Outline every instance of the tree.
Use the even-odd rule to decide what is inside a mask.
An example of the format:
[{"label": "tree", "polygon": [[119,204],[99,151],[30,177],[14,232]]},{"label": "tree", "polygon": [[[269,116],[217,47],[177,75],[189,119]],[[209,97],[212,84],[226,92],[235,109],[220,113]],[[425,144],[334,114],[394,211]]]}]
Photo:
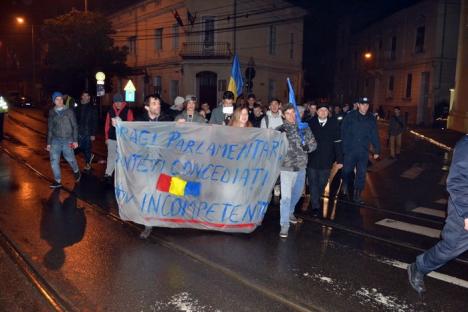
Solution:
[{"label": "tree", "polygon": [[46,46],[46,52],[43,82],[47,91],[58,90],[71,94],[79,94],[85,87],[86,81],[90,81],[88,87],[94,91],[95,85],[94,75],[98,71],[104,71],[109,78],[115,75],[125,76],[130,70],[125,63],[128,52],[127,47],[120,48],[115,46],[111,35],[115,33],[109,20],[103,14],[92,12],[87,13],[73,10],[71,12],[54,18],[45,20],[41,35],[42,41]]}]

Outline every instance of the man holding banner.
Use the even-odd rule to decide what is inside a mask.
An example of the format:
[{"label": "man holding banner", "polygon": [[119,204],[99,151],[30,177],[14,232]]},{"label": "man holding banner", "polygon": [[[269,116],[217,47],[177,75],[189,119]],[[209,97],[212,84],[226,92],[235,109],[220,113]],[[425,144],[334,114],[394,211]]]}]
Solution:
[{"label": "man holding banner", "polygon": [[283,107],[283,113],[285,117],[284,123],[276,129],[287,134],[288,146],[287,154],[282,163],[280,176],[281,182],[281,191],[282,197],[280,203],[280,220],[281,230],[279,236],[287,239],[290,223],[296,224],[298,221],[294,214],[295,207],[299,200],[303,191],[305,183],[305,170],[307,166],[308,154],[312,152],[317,148],[317,144],[311,130],[307,127],[302,128],[300,124],[297,122],[296,109],[293,104],[288,104]]}]

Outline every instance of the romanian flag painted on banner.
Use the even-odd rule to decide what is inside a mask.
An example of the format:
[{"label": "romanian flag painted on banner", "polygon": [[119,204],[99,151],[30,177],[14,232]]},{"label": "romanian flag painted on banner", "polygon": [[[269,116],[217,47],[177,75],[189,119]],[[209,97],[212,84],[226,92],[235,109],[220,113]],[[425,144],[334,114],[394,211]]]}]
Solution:
[{"label": "romanian flag painted on banner", "polygon": [[194,182],[186,181],[178,177],[172,177],[165,174],[161,174],[157,182],[156,189],[162,192],[167,192],[173,195],[178,196],[190,196],[199,197],[201,192],[201,182]]},{"label": "romanian flag painted on banner", "polygon": [[243,87],[243,83],[242,74],[241,72],[239,60],[237,54],[235,54],[233,60],[232,65],[231,74],[228,87],[228,91],[230,91],[234,93],[235,98],[236,100],[238,96],[242,94]]}]

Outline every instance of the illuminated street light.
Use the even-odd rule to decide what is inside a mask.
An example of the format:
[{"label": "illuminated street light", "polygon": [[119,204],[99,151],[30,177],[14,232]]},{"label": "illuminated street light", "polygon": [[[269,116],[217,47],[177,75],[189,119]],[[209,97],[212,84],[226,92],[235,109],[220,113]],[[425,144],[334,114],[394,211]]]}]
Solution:
[{"label": "illuminated street light", "polygon": [[[31,21],[30,23],[31,29],[31,43],[32,63],[32,95],[33,99],[36,99],[35,93],[36,89],[36,78],[35,57],[35,42],[34,38],[35,36],[34,25]],[[21,25],[26,24],[26,21],[24,17],[18,16],[16,18],[16,22]]]},{"label": "illuminated street light", "polygon": [[370,52],[366,52],[364,55],[365,60],[369,60],[372,59],[372,53]]}]

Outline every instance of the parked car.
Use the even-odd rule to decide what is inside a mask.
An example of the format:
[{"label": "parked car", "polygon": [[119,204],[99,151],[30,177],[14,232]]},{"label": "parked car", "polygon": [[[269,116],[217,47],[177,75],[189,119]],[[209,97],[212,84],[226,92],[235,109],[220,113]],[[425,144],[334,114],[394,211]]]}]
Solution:
[{"label": "parked car", "polygon": [[34,106],[32,101],[30,97],[24,96],[19,96],[14,98],[13,105],[18,106],[16,107],[27,108],[32,107]]}]

